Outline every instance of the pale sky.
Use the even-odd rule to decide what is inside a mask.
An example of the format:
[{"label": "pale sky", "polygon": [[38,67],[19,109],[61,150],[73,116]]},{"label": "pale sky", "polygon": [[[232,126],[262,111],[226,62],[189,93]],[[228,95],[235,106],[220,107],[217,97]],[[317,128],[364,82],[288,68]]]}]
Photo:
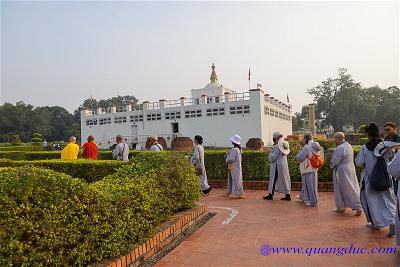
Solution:
[{"label": "pale sky", "polygon": [[209,81],[211,64],[215,63],[219,81],[224,86],[239,92],[248,90],[248,68],[251,68],[252,88],[261,83],[265,92],[284,101],[288,93],[295,112],[313,99],[305,91],[327,78],[336,76],[338,67],[346,67],[356,80],[367,86],[378,85],[383,88],[399,84],[399,2],[186,2],[7,2],[1,1],[1,103],[21,100],[34,105],[60,105],[73,112],[89,95],[99,100],[118,95],[134,95],[141,101],[157,101],[161,99],[177,99],[182,96],[190,97],[190,89],[204,87]]}]

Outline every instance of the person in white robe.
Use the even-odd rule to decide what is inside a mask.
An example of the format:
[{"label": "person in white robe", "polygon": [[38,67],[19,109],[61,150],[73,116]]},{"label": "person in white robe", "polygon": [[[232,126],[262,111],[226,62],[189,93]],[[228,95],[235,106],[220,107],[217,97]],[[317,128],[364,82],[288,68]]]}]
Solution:
[{"label": "person in white robe", "polygon": [[201,174],[198,176],[201,188],[202,191],[204,195],[207,195],[211,190],[211,186],[208,184],[206,170],[204,160],[204,154],[203,139],[201,136],[197,135],[194,137],[194,141],[195,145],[193,150],[193,154],[191,158],[191,162],[197,170],[201,170]]},{"label": "person in white robe", "polygon": [[242,159],[241,152],[241,139],[239,135],[234,135],[230,139],[234,147],[226,154],[225,159],[228,166],[228,180],[227,191],[226,195],[228,196],[233,195],[244,200],[245,196],[243,186],[242,168],[241,163]]},{"label": "person in white robe", "polygon": [[349,143],[345,141],[345,135],[341,132],[334,133],[334,139],[337,145],[337,147],[332,156],[330,166],[333,170],[333,179],[335,203],[336,207],[333,211],[340,213],[344,212],[347,207],[355,210],[355,216],[361,216],[360,188],[358,183],[354,161],[354,152],[352,147]]},{"label": "person in white robe", "polygon": [[313,207],[317,206],[318,200],[318,169],[313,168],[310,163],[310,159],[312,156],[312,154],[321,155],[322,149],[318,142],[313,141],[311,134],[305,134],[303,138],[304,147],[300,150],[295,159],[300,163],[300,171],[302,178],[303,183],[302,187],[304,188],[303,196],[301,196],[303,201],[309,206]]},{"label": "person in white robe", "polygon": [[263,198],[268,200],[272,200],[274,195],[275,191],[286,195],[282,198],[280,200],[290,201],[291,199],[290,193],[291,187],[291,183],[288,165],[287,156],[290,152],[289,143],[285,141],[282,134],[278,132],[274,132],[273,137],[274,147],[268,158],[270,162],[270,169],[269,182],[268,195],[263,197]]},{"label": "person in white robe", "polygon": [[374,154],[375,147],[381,142],[379,133],[379,129],[377,125],[372,123],[365,127],[365,132],[368,138],[368,141],[361,149],[355,160],[357,166],[362,167],[360,186],[361,189],[360,194],[361,202],[367,221],[367,227],[373,229],[378,229],[390,226],[389,227],[389,232],[388,236],[393,236],[395,233],[395,224],[396,206],[393,186],[384,191],[377,191],[370,185],[370,178],[377,161],[377,158]]},{"label": "person in white robe", "polygon": [[[399,146],[396,148],[397,152],[394,156],[393,160],[390,163],[388,167],[388,173],[393,177],[398,180],[400,180],[400,148]],[[396,243],[399,247],[400,245],[400,194],[398,194],[396,200],[396,204],[395,229]],[[398,182],[398,186],[400,187],[400,185]]]},{"label": "person in white robe", "polygon": [[161,152],[163,151],[163,147],[158,142],[158,136],[154,135],[153,135],[149,137],[149,139],[151,146],[149,150],[150,151],[157,152]]}]

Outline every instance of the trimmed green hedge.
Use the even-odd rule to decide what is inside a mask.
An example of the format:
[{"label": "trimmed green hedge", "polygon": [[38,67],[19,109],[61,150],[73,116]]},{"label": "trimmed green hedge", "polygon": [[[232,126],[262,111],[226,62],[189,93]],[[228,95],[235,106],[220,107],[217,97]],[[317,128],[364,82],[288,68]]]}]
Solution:
[{"label": "trimmed green hedge", "polygon": [[[265,180],[269,177],[270,165],[268,158],[268,154],[263,151],[242,151],[242,164],[243,180]],[[220,152],[215,151],[211,152],[206,152],[205,161],[207,176],[210,179],[226,179],[227,175],[227,166],[224,158],[225,152],[223,151]],[[292,149],[288,157],[289,170],[291,177],[292,181],[300,181],[301,179],[299,169],[299,165],[295,159],[297,152]],[[324,176],[319,175],[319,180],[324,180]],[[326,180],[331,180],[332,178],[325,177],[328,179]]]},{"label": "trimmed green hedge", "polygon": [[[97,181],[105,176],[113,173],[118,166],[123,163],[116,161],[110,161],[111,157],[111,151],[102,151],[98,153],[100,161],[83,160],[73,161],[64,161],[58,160],[40,161],[35,160],[31,161],[22,161],[19,164],[17,160],[10,163],[6,163],[10,161],[0,161],[0,166],[7,166],[11,167],[16,166],[26,165],[30,162],[35,166],[40,166],[68,174],[74,177],[83,179],[89,182]],[[266,180],[269,176],[269,167],[268,154],[263,151],[258,151],[244,150],[242,154],[242,160],[243,176],[244,180]],[[206,150],[205,156],[205,160],[207,175],[209,179],[226,179],[227,175],[227,169],[224,157],[226,150]],[[299,165],[295,159],[295,157],[299,149],[298,147],[292,144],[291,148],[291,152],[288,157],[289,169],[292,181],[301,181]],[[23,155],[19,157],[10,157],[20,159],[27,158],[31,160],[34,158],[43,158],[56,156],[59,159],[59,152],[3,152],[13,155]],[[332,181],[332,172],[330,168],[330,152],[325,149],[325,164],[319,171],[319,181]],[[130,151],[130,157],[131,161],[135,162],[136,158],[144,154],[155,154],[151,152],[139,151]],[[189,153],[183,152],[163,152],[170,153],[187,155]],[[354,151],[356,156],[360,148],[355,146]],[[2,153],[0,151],[0,159]]]},{"label": "trimmed green hedge", "polygon": [[[263,151],[252,151],[246,150],[242,152],[242,162],[243,180],[266,180],[269,176],[269,171],[270,163],[268,160],[268,154]],[[224,159],[225,151],[211,151],[213,152],[206,151],[205,156],[205,162],[207,175],[208,179],[226,179],[227,175],[227,166]],[[295,158],[299,150],[297,147],[293,147],[288,157],[288,162],[291,181],[301,181],[301,176],[298,163]],[[330,168],[330,155],[329,151],[325,151],[325,163],[318,173],[318,181],[332,181],[332,171]],[[355,148],[355,156],[356,156],[360,148]],[[357,169],[358,173],[361,170]]]},{"label": "trimmed green hedge", "polygon": [[[38,160],[32,161],[20,160],[0,159],[0,167],[17,167],[28,166],[44,168],[67,174],[75,178],[79,178],[91,183],[103,179],[104,177],[115,173],[117,169],[125,165],[131,164],[137,161],[137,157],[139,153],[133,153],[134,157],[130,162],[125,162],[114,160],[89,160],[85,159],[71,160],[62,160],[58,159],[48,160]],[[144,157],[149,157],[156,153],[143,151],[139,160]],[[183,154],[181,153],[163,152],[162,154]],[[151,164],[154,164],[153,160]]]},{"label": "trimmed green hedge", "polygon": [[117,169],[129,163],[127,163],[120,161],[110,160],[98,161],[86,160],[83,159],[79,160],[72,160],[68,161],[60,160],[49,160],[27,161],[0,160],[0,167],[19,167],[24,166],[39,167],[48,169],[67,174],[75,178],[79,178],[91,183],[102,179],[106,176],[115,173]]},{"label": "trimmed green hedge", "polygon": [[43,147],[38,145],[22,145],[20,146],[4,146],[0,147],[0,151],[43,151]]},{"label": "trimmed green hedge", "polygon": [[29,160],[27,161],[39,160],[60,159],[61,157],[60,152],[58,151],[0,151],[0,157],[1,159],[22,160]]},{"label": "trimmed green hedge", "polygon": [[193,207],[200,196],[200,188],[194,169],[186,159],[178,154],[165,153],[151,154],[145,153],[137,158],[134,163],[123,166],[117,172],[91,184],[54,171],[34,167],[0,168],[0,265],[35,266],[45,265],[50,266],[84,266],[127,253],[137,244],[142,242],[154,234],[157,226],[177,211]]},{"label": "trimmed green hedge", "polygon": [[[0,151],[0,159],[24,160],[32,161],[37,160],[42,160],[59,159],[61,158],[60,151]],[[101,160],[112,160],[112,152],[110,151],[99,151],[98,155],[98,159]],[[143,151],[142,151],[133,150],[129,152],[129,158],[135,158],[139,153],[143,153]],[[78,158],[82,158],[81,155],[78,155]]]}]

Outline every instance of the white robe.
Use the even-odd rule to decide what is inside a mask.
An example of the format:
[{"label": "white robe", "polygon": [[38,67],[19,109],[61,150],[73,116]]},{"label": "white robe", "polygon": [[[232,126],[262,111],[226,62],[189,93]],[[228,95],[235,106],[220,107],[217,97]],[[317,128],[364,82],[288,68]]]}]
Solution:
[{"label": "white robe", "polygon": [[228,165],[228,179],[227,194],[232,194],[238,196],[243,195],[244,193],[242,182],[243,178],[242,176],[242,172],[241,159],[242,161],[241,153],[240,149],[235,147],[230,150],[230,151],[226,156],[225,158]]},{"label": "white robe", "polygon": [[354,152],[352,146],[346,142],[342,142],[337,148],[333,154],[331,160],[331,167],[333,170],[333,175],[334,193],[336,208],[341,209],[347,208],[356,209],[361,209],[360,194],[360,189],[356,173],[354,162]]},{"label": "white robe", "polygon": [[158,144],[154,144],[150,147],[149,151],[158,152],[162,152],[163,150],[163,148],[160,144],[156,143]]},{"label": "white robe", "polygon": [[211,187],[208,185],[206,170],[204,162],[204,148],[203,146],[199,144],[200,145],[195,146],[193,150],[193,154],[191,158],[191,162],[195,167],[196,168],[202,168],[202,175],[198,176],[201,187],[202,190],[206,190]]},{"label": "white robe", "polygon": [[[395,155],[394,159],[393,159],[388,167],[388,173],[396,179],[399,180],[400,178],[400,151],[398,151]],[[399,192],[400,187],[400,183],[399,182],[398,189],[398,193],[396,201],[396,214],[395,218],[396,230],[396,242],[399,247],[400,245],[400,196]]]},{"label": "white robe", "polygon": [[[395,223],[396,207],[394,192],[392,187],[384,191],[375,191],[370,184],[370,177],[378,159],[374,156],[373,151],[368,150],[365,144],[361,149],[355,160],[357,166],[362,167],[360,186],[361,188],[360,194],[361,202],[367,221],[372,223],[375,227],[382,228]],[[363,183],[365,186],[363,189]]]},{"label": "white robe", "polygon": [[[302,191],[300,195],[300,199],[301,199],[305,202],[310,204],[311,205],[317,205],[318,199],[318,183],[317,185],[318,178],[318,173],[317,171],[301,175],[302,179]],[[307,144],[305,145],[302,150],[300,150],[295,159],[299,162],[303,162],[303,161],[307,159],[305,158],[311,156],[311,151]]]},{"label": "white robe", "polygon": [[269,154],[268,158],[271,163],[270,166],[269,185],[268,194],[272,194],[276,191],[285,194],[290,194],[291,187],[291,183],[288,165],[287,156],[280,151],[278,145],[275,145],[272,152]]}]

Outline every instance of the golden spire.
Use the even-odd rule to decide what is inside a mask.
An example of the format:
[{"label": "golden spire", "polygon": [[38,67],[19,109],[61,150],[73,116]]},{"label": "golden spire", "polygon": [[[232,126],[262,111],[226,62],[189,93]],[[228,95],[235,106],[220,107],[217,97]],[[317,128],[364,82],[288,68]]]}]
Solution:
[{"label": "golden spire", "polygon": [[213,62],[212,67],[212,72],[210,77],[211,83],[214,83],[218,80],[217,75],[215,71],[215,66]]}]

